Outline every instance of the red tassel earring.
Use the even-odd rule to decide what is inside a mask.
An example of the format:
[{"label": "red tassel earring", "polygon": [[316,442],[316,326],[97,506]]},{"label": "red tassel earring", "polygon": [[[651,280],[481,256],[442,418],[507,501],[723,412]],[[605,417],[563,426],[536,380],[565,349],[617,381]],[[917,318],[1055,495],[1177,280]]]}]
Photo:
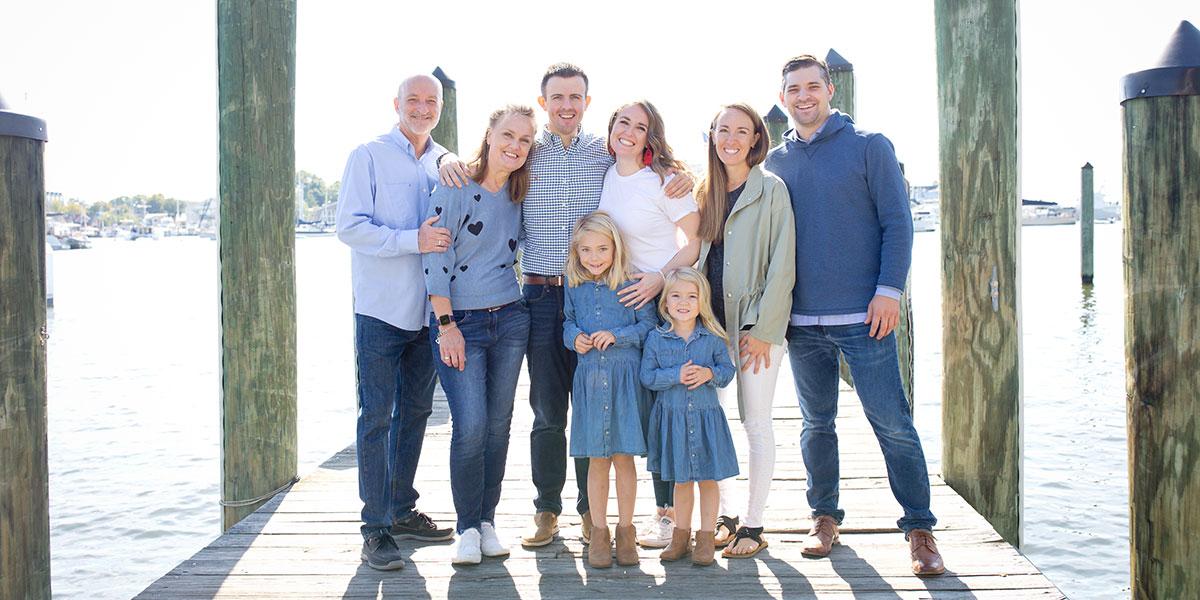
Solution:
[{"label": "red tassel earring", "polygon": [[654,155],[650,147],[648,146],[644,149],[643,156],[643,162],[644,166],[649,166],[652,164]]}]

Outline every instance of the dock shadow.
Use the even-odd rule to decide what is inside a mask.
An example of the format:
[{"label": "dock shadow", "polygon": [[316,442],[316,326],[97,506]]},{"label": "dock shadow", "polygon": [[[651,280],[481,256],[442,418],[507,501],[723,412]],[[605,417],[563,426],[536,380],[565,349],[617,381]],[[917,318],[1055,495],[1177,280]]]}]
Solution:
[{"label": "dock shadow", "polygon": [[506,563],[512,558],[489,558],[485,557],[480,565],[452,565],[453,572],[449,580],[446,598],[450,600],[479,600],[488,598],[499,599],[519,598],[520,596],[512,574],[507,570]]},{"label": "dock shadow", "polygon": [[[577,556],[566,544],[561,536],[542,548],[524,548],[535,553],[535,567],[538,574],[538,590],[540,598],[553,598],[561,594],[565,590],[578,590],[585,586],[583,575],[578,570],[577,561],[586,559],[586,552],[580,552]],[[589,568],[584,564],[583,569]]]},{"label": "dock shadow", "polygon": [[416,561],[406,559],[406,565],[403,569],[392,571],[381,571],[373,569],[361,562],[354,575],[350,580],[342,596],[343,600],[367,598],[401,598],[417,600],[433,600]]},{"label": "dock shadow", "polygon": [[873,598],[903,600],[870,563],[862,558],[854,551],[853,546],[847,545],[844,541],[839,545],[835,545],[831,554],[828,559],[835,573],[849,585],[852,595],[869,594]]}]

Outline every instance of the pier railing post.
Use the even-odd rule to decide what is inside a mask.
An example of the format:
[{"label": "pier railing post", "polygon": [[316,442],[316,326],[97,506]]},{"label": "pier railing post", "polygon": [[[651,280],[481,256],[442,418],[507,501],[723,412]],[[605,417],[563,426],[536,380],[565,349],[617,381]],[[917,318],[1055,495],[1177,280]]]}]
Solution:
[{"label": "pier railing post", "polygon": [[1081,198],[1080,202],[1081,236],[1081,278],[1083,284],[1088,285],[1093,284],[1094,274],[1094,180],[1093,166],[1087,162],[1081,169]]},{"label": "pier railing post", "polygon": [[1020,545],[1022,489],[1021,470],[1022,391],[1021,387],[1019,253],[1020,227],[1019,162],[1018,23],[1017,0],[983,0],[976,2],[934,0],[938,80],[941,206],[943,339],[943,473],[945,481],[985,517],[1003,538],[1014,545]]},{"label": "pier railing post", "polygon": [[783,136],[788,128],[788,116],[778,106],[773,104],[771,108],[764,117],[764,121],[771,139],[771,146],[779,145],[783,140]]},{"label": "pier railing post", "polygon": [[1185,21],[1175,31],[1158,65],[1123,78],[1124,166],[1124,241],[1126,380],[1129,438],[1130,524],[1132,597],[1137,599],[1200,598],[1200,536],[1200,475],[1200,428],[1195,424],[1200,407],[1200,214],[1200,30]]},{"label": "pier railing post", "polygon": [[227,530],[269,498],[272,492],[294,479],[297,469],[297,410],[296,347],[294,153],[296,0],[218,1],[219,154],[220,202],[220,272],[222,399],[222,530]]},{"label": "pier railing post", "polygon": [[443,92],[443,104],[438,125],[432,130],[431,135],[436,142],[451,152],[458,154],[457,104],[456,91],[456,85],[439,66],[433,71],[433,75],[442,84]]},{"label": "pier railing post", "polygon": [[38,600],[51,598],[48,506],[46,329],[45,234],[45,195],[43,153],[46,136],[45,123],[40,119],[8,111],[0,99],[0,295],[0,446],[0,600]]},{"label": "pier railing post", "polygon": [[[900,304],[900,316],[895,332],[902,381],[909,404],[910,413],[914,405],[914,374],[915,368],[913,347],[914,341],[912,327],[911,273],[910,272]],[[830,79],[836,90],[831,106],[855,119],[858,114],[856,110],[856,90],[853,64],[831,48],[827,53],[825,61],[830,73]],[[839,369],[842,379],[853,387],[853,378],[844,357],[839,357]]]}]

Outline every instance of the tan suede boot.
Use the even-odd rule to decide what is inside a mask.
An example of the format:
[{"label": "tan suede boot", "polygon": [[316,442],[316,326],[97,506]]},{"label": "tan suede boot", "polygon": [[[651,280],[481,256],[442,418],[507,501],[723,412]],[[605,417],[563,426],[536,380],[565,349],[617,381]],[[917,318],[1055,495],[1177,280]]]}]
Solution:
[{"label": "tan suede boot", "polygon": [[714,537],[714,531],[709,531],[699,530],[695,532],[695,547],[692,554],[692,565],[705,566],[711,565],[714,561],[715,544]]},{"label": "tan suede boot", "polygon": [[681,529],[677,527],[673,529],[671,541],[666,549],[660,555],[660,559],[666,561],[675,561],[680,559],[687,555],[691,552],[691,533],[690,529]]},{"label": "tan suede boot", "polygon": [[590,543],[588,547],[588,564],[594,568],[610,568],[612,565],[612,543],[610,530],[607,526],[602,528],[593,528]]},{"label": "tan suede boot", "polygon": [[636,545],[636,531],[634,525],[630,524],[625,526],[618,525],[615,530],[616,544],[616,561],[619,566],[633,566],[639,564],[639,557]]}]

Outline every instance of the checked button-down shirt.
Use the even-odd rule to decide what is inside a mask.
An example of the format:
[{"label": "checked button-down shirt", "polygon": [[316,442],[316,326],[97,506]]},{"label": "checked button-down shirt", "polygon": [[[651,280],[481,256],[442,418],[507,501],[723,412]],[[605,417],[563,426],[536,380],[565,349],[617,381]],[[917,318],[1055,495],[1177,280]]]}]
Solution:
[{"label": "checked button-down shirt", "polygon": [[599,203],[605,174],[615,160],[608,154],[606,138],[581,132],[574,137],[569,148],[564,148],[560,137],[544,128],[537,140],[530,167],[531,177],[530,187],[522,206],[524,237],[521,264],[523,273],[551,276],[561,275],[565,266],[573,227],[579,218],[595,210]]}]

